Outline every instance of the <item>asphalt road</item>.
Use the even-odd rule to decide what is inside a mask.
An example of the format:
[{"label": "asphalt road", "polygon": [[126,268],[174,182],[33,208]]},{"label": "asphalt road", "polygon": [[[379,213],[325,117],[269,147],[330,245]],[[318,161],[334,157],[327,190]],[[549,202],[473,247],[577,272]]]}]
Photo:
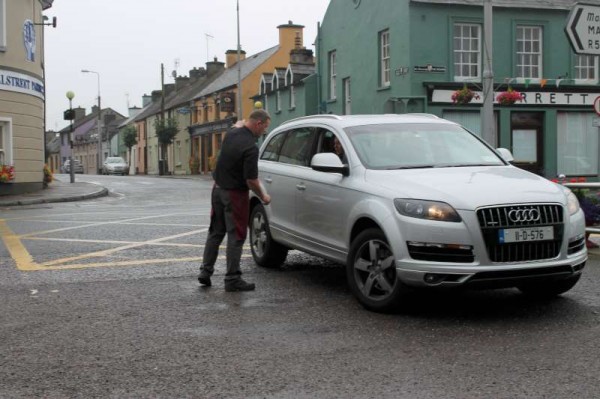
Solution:
[{"label": "asphalt road", "polygon": [[389,315],[371,313],[359,306],[346,286],[343,267],[292,251],[284,268],[275,270],[256,268],[247,249],[242,260],[244,278],[257,284],[257,291],[244,293],[223,292],[224,259],[219,260],[211,288],[199,288],[196,277],[208,223],[210,182],[206,180],[174,179],[131,176],[77,176],[82,180],[101,183],[110,189],[110,196],[90,201],[0,209],[0,230],[3,240],[0,246],[0,398],[477,398],[597,398],[600,394],[600,293],[600,265],[597,258],[591,258],[580,282],[571,292],[556,300],[531,302],[514,290],[416,294],[405,311]]}]

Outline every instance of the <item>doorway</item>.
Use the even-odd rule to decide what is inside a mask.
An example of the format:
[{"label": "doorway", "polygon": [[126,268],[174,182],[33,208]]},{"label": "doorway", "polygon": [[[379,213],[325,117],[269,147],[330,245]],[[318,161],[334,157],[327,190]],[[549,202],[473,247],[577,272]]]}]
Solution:
[{"label": "doorway", "polygon": [[523,169],[539,175],[544,175],[543,138],[543,112],[511,112],[511,149],[514,159],[514,165]]}]

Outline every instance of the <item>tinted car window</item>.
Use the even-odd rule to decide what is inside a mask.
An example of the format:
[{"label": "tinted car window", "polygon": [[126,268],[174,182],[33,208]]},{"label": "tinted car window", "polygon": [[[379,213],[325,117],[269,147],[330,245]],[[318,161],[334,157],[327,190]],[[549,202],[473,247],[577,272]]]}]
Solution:
[{"label": "tinted car window", "polygon": [[314,136],[314,130],[309,128],[300,128],[288,132],[286,139],[284,142],[279,155],[279,162],[287,163],[297,165],[308,166],[312,149],[312,145]]},{"label": "tinted car window", "polygon": [[277,161],[279,156],[279,152],[283,143],[285,139],[286,133],[282,133],[270,138],[265,149],[261,155],[261,159],[266,160],[273,161]]}]

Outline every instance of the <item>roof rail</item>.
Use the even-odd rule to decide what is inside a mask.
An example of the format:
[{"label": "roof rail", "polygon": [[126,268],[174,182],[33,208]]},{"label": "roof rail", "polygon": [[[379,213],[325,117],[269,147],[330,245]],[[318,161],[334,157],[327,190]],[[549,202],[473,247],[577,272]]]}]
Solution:
[{"label": "roof rail", "polygon": [[305,116],[294,118],[286,121],[281,125],[293,122],[298,121],[309,119],[312,119],[316,117],[324,118],[329,119],[341,120],[342,118],[341,116],[333,114],[317,114],[313,115]]}]

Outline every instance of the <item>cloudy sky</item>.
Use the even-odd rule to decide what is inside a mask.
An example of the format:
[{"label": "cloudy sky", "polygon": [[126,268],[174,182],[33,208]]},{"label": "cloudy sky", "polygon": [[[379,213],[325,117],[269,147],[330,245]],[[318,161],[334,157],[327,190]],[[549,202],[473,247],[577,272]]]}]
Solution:
[{"label": "cloudy sky", "polygon": [[[98,81],[96,75],[81,73],[82,68],[99,72],[102,108],[110,107],[127,116],[127,105],[142,107],[141,96],[160,87],[160,64],[165,64],[165,83],[173,83],[171,72],[176,68],[178,75],[187,75],[191,68],[204,66],[207,60],[216,56],[223,62],[225,50],[237,49],[236,0],[55,0],[53,6],[44,13],[50,18],[57,16],[58,28],[46,27],[46,52],[47,130],[57,130],[66,126],[62,113],[69,106],[65,93],[70,90],[76,94],[72,105],[85,107],[89,113],[92,105],[97,103]],[[277,26],[291,22],[305,26],[304,37],[306,47],[314,49],[313,43],[316,36],[317,23],[323,20],[329,0],[240,0],[240,40],[242,49],[251,55],[278,44]]]}]

